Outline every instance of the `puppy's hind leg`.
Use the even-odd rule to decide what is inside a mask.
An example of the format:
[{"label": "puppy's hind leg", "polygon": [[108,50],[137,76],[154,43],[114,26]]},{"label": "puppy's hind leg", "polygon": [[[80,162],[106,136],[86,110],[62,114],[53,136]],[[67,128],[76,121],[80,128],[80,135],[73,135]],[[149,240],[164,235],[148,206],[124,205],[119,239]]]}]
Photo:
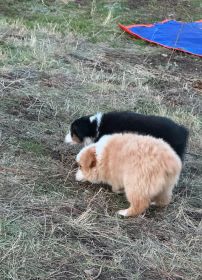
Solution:
[{"label": "puppy's hind leg", "polygon": [[162,188],[163,190],[157,195],[152,200],[156,206],[163,207],[167,206],[171,201],[172,197],[172,193],[173,189],[176,184],[178,180],[178,176],[174,176],[176,177],[172,177],[167,180],[163,188]]},{"label": "puppy's hind leg", "polygon": [[148,208],[150,203],[150,199],[148,197],[144,196],[137,192],[136,192],[135,188],[133,189],[125,190],[126,192],[126,196],[129,202],[130,202],[130,206],[128,209],[120,210],[119,209],[118,214],[127,217],[132,216],[136,216],[141,214]]},{"label": "puppy's hind leg", "polygon": [[122,187],[112,186],[112,191],[115,193],[119,194],[124,193],[124,188]]},{"label": "puppy's hind leg", "polygon": [[172,187],[171,189],[167,189],[163,191],[158,195],[154,198],[153,202],[154,202],[153,204],[160,207],[164,207],[168,205],[171,201],[172,197]]}]

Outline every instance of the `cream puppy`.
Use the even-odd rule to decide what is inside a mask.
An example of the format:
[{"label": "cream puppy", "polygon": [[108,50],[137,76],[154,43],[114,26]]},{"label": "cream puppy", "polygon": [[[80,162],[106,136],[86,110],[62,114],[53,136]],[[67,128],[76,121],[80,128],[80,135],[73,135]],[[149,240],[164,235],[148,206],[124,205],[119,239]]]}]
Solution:
[{"label": "cream puppy", "polygon": [[169,145],[161,139],[158,139],[151,136],[145,136],[128,133],[123,134],[116,134],[104,136],[96,143],[83,148],[79,153],[76,158],[79,168],[76,174],[76,181],[88,181],[94,183],[98,183],[102,182],[111,185],[113,192],[125,192],[127,199],[131,206],[127,209],[118,211],[119,214],[125,216],[134,216],[143,213],[149,206],[152,203],[162,207],[167,205],[171,202],[173,188],[177,184],[182,168],[182,163],[179,157]]}]

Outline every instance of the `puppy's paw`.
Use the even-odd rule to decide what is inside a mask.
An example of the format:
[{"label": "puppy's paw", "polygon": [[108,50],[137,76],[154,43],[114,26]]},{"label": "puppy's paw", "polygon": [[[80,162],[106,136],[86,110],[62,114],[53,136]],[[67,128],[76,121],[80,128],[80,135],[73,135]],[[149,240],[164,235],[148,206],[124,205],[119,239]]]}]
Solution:
[{"label": "puppy's paw", "polygon": [[128,217],[128,209],[123,209],[125,210],[120,210],[116,213],[119,215],[124,217]]}]

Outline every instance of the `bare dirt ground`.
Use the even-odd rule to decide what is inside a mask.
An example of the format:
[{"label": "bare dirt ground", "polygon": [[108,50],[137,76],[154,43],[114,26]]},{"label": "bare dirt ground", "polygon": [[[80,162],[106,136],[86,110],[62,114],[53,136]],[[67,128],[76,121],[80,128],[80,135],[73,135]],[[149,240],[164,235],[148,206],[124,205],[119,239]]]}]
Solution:
[{"label": "bare dirt ground", "polygon": [[[146,280],[161,279],[178,280],[182,279],[195,280],[201,278],[201,172],[202,168],[201,121],[202,63],[200,58],[150,45],[130,37],[117,28],[117,23],[147,22],[172,17],[182,20],[198,20],[200,12],[200,1],[65,1],[0,1],[1,22],[0,27],[0,205],[0,279],[24,279],[36,280],[41,279],[108,279]],[[64,137],[71,121],[80,116],[99,111],[122,110],[126,109],[144,113],[165,115],[187,126],[190,130],[190,139],[181,179],[175,191],[172,203],[165,209],[150,208],[145,215],[130,219],[122,219],[115,214],[117,210],[127,206],[126,197],[110,192],[110,187],[75,183],[75,157],[80,148],[64,145]]]}]

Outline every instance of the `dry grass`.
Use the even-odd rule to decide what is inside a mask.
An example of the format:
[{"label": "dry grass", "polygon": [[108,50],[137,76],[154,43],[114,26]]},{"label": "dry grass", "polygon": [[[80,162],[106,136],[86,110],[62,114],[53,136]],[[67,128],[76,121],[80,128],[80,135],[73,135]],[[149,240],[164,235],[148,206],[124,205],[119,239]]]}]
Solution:
[{"label": "dry grass", "polygon": [[[153,279],[192,280],[200,279],[201,271],[201,158],[202,154],[200,105],[201,99],[200,79],[201,63],[199,58],[136,42],[117,29],[117,22],[127,17],[127,21],[134,19],[134,14],[139,15],[137,20],[141,21],[146,16],[140,12],[147,11],[147,20],[161,19],[156,9],[160,1],[140,1],[141,7],[135,6],[134,1],[36,1],[34,5],[31,1],[7,1],[11,4],[0,4],[1,10],[5,16],[1,18],[0,37],[0,56],[1,60],[0,83],[0,154],[0,211],[1,215],[0,230],[0,279],[31,279],[106,279],[149,280]],[[170,206],[163,210],[152,208],[143,216],[132,219],[121,219],[115,215],[116,210],[126,206],[127,202],[123,196],[112,193],[107,186],[98,186],[76,183],[74,179],[75,170],[74,159],[80,147],[70,147],[63,144],[64,135],[70,123],[75,117],[99,111],[115,110],[125,109],[168,116],[189,127],[190,131],[190,140],[183,173]],[[182,1],[177,1],[175,8],[163,2],[161,8],[163,18],[173,11],[186,19],[198,11],[198,1],[187,1],[191,6],[181,5]]]}]

